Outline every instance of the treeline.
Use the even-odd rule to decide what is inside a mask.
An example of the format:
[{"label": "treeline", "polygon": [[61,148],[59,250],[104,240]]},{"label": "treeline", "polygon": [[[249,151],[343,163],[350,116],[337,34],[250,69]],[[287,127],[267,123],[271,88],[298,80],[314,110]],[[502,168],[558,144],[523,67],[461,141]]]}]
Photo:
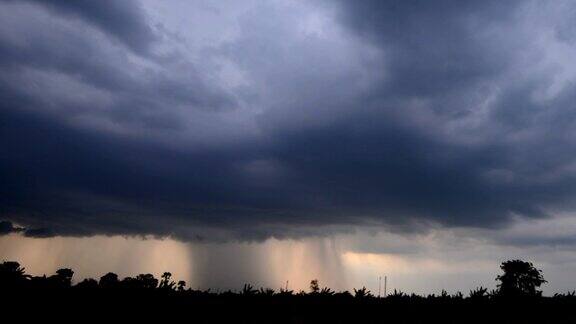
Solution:
[{"label": "treeline", "polygon": [[73,269],[60,269],[50,276],[33,276],[26,274],[25,269],[18,262],[6,261],[0,264],[0,296],[6,309],[15,309],[18,313],[33,317],[54,315],[65,316],[89,313],[95,316],[102,316],[111,312],[130,319],[155,317],[161,315],[171,317],[178,313],[187,313],[194,322],[267,322],[303,323],[314,322],[383,322],[398,321],[403,322],[450,323],[475,322],[570,323],[576,304],[576,292],[564,293],[545,298],[538,288],[546,282],[541,272],[530,263],[519,260],[503,262],[501,268],[503,273],[496,278],[499,284],[495,290],[479,287],[465,294],[461,293],[450,294],[446,292],[424,296],[404,293],[396,290],[384,297],[376,296],[365,287],[351,291],[335,291],[327,287],[321,287],[317,280],[312,280],[308,291],[296,291],[284,289],[258,288],[246,284],[238,291],[225,291],[197,290],[187,287],[185,281],[173,281],[171,273],[166,272],[158,279],[149,273],[120,279],[115,273],[108,273],[97,279],[88,278],[73,284]]},{"label": "treeline", "polygon": [[186,284],[184,281],[175,282],[171,280],[171,272],[165,272],[159,280],[151,274],[140,274],[135,277],[126,277],[120,281],[117,274],[111,272],[104,275],[98,280],[91,278],[87,278],[74,285],[72,283],[74,273],[73,269],[65,268],[57,270],[55,274],[50,276],[32,276],[25,273],[25,268],[15,261],[5,261],[0,266],[0,287],[13,290],[14,289],[129,289],[142,290],[140,289],[153,290],[174,291],[183,292]]},{"label": "treeline", "polygon": [[[159,280],[151,274],[140,274],[134,277],[126,277],[121,280],[117,274],[110,272],[97,279],[87,278],[73,285],[74,270],[67,268],[60,269],[50,276],[32,276],[25,273],[25,268],[15,261],[4,261],[0,266],[0,287],[6,289],[81,289],[85,290],[106,289],[131,290],[154,290],[168,292],[175,294],[188,295],[192,294],[199,295],[282,296],[331,296],[362,299],[379,298],[365,287],[351,291],[335,291],[327,287],[321,287],[317,279],[310,281],[309,291],[301,290],[297,292],[285,289],[275,290],[271,288],[256,288],[246,283],[240,291],[232,291],[214,292],[210,290],[196,290],[186,287],[186,281],[173,281],[171,272],[164,272]],[[446,300],[455,299],[484,299],[519,296],[530,297],[537,297],[542,296],[542,292],[538,289],[542,284],[546,283],[540,270],[536,269],[531,263],[518,260],[513,260],[502,263],[501,268],[504,272],[495,279],[500,282],[497,289],[489,290],[483,287],[478,287],[465,295],[460,292],[450,294],[443,290],[439,295],[431,294],[424,296],[413,294],[408,294],[395,290],[384,298],[393,299],[442,299]],[[554,298],[561,298],[576,297],[576,291],[555,295]]]}]

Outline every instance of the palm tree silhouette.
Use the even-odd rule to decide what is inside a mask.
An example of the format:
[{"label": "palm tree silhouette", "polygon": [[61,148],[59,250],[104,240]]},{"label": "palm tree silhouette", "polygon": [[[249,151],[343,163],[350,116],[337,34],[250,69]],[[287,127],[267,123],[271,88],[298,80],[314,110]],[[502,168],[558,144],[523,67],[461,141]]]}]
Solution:
[{"label": "palm tree silhouette", "polygon": [[25,274],[25,268],[20,266],[19,262],[10,261],[6,261],[0,264],[0,287],[9,288],[14,288],[19,287],[26,283],[31,276]]}]

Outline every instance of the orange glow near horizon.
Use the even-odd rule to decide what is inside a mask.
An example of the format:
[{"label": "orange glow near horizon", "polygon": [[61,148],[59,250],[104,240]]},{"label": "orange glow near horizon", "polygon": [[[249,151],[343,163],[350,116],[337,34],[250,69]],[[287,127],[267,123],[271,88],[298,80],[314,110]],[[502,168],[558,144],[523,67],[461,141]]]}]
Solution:
[{"label": "orange glow near horizon", "polygon": [[303,241],[271,239],[261,243],[243,243],[203,244],[185,243],[169,239],[144,239],[132,237],[112,236],[99,236],[80,238],[73,237],[31,238],[14,235],[0,236],[0,259],[5,260],[14,260],[20,262],[29,274],[36,275],[51,274],[60,268],[68,267],[75,271],[75,282],[87,277],[98,278],[108,272],[116,272],[120,277],[131,276],[141,273],[151,273],[158,277],[165,271],[170,271],[176,280],[185,280],[191,287],[205,289],[222,283],[221,289],[240,289],[242,284],[237,281],[278,289],[285,286],[287,280],[290,290],[307,289],[310,279],[319,278],[323,285],[345,290],[346,282],[341,275],[339,253],[330,240],[307,240]]},{"label": "orange glow near horizon", "polygon": [[287,280],[290,290],[308,290],[310,279],[318,279],[321,285],[337,290],[350,290],[364,286],[377,294],[379,276],[388,276],[388,291],[395,289],[418,292],[431,292],[446,288],[450,285],[462,285],[462,289],[470,289],[466,284],[479,285],[483,283],[469,280],[475,276],[485,274],[486,282],[493,282],[494,263],[479,261],[448,261],[438,258],[398,254],[374,253],[363,253],[350,250],[348,238],[312,238],[300,240],[284,240],[270,239],[263,242],[197,243],[186,243],[168,239],[161,239],[114,236],[79,237],[29,238],[13,234],[0,237],[0,260],[14,260],[20,262],[31,275],[53,274],[59,268],[69,267],[75,271],[74,281],[78,282],[86,277],[97,278],[108,272],[115,272],[121,277],[134,276],[140,273],[151,273],[158,277],[165,271],[172,272],[174,280],[185,280],[193,289],[239,290],[245,282],[257,287],[284,288]]},{"label": "orange glow near horizon", "polygon": [[97,236],[85,238],[67,237],[57,237],[45,239],[24,237],[17,235],[0,236],[0,257],[5,260],[14,260],[20,262],[26,269],[27,273],[35,275],[51,274],[60,268],[68,267],[74,269],[76,281],[89,277],[98,278],[108,272],[115,272],[122,277],[135,275],[141,273],[151,273],[159,277],[165,271],[171,272],[175,278],[186,278],[190,276],[190,270],[187,258],[187,248],[186,244],[170,240],[159,240],[153,239],[145,240],[134,238],[118,236],[109,237],[105,236]]}]

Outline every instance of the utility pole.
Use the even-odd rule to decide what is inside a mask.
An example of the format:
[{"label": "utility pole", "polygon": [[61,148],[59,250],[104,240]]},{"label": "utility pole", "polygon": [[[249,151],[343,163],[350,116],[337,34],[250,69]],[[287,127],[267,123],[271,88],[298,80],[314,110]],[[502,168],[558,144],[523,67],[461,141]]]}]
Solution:
[{"label": "utility pole", "polygon": [[387,297],[387,276],[385,276],[384,279],[384,297]]},{"label": "utility pole", "polygon": [[380,299],[381,295],[381,281],[382,277],[380,275],[379,277],[378,280],[379,278],[378,292],[378,296]]},{"label": "utility pole", "polygon": [[288,286],[289,280],[287,280],[286,283],[286,288],[285,289],[287,293],[288,290]]}]

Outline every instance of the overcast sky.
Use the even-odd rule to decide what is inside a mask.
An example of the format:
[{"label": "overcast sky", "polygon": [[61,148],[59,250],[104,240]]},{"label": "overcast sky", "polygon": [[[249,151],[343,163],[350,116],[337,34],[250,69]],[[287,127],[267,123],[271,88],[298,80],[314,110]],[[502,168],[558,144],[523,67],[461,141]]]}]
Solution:
[{"label": "overcast sky", "polygon": [[[366,267],[411,261],[408,267],[431,266],[427,259],[465,271],[486,263],[496,270],[499,261],[520,256],[556,270],[557,287],[573,284],[563,272],[576,269],[576,74],[576,2],[568,0],[478,1],[467,0],[409,1],[296,1],[282,0],[112,1],[0,0],[0,222],[0,231],[13,246],[41,240],[103,238],[116,235],[167,238],[173,243],[204,247],[209,255],[239,254],[235,248],[266,256],[268,249],[296,249],[291,243],[325,247],[324,242],[337,242],[333,261],[327,261],[335,279],[350,273],[354,263],[363,265],[357,278],[373,277]],[[220,261],[209,261],[205,268],[222,268]],[[19,257],[5,247],[2,254]]]}]

